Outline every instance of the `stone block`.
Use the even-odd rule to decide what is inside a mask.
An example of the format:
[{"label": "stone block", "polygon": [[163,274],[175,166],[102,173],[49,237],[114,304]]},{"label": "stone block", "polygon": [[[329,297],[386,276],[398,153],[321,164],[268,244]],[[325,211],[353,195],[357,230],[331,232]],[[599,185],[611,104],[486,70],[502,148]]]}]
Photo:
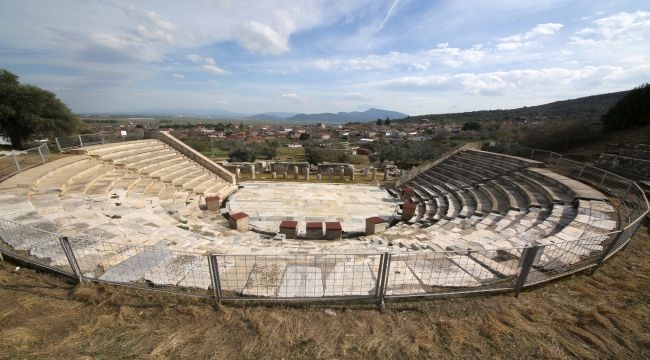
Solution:
[{"label": "stone block", "polygon": [[342,230],[341,223],[339,222],[326,222],[325,225],[325,239],[330,240],[336,240],[340,239],[342,234]]},{"label": "stone block", "polygon": [[414,216],[417,209],[417,203],[408,202],[403,204],[402,210],[402,214],[401,218],[403,221],[407,221],[411,219]]},{"label": "stone block", "polygon": [[366,219],[366,234],[368,235],[372,235],[376,233],[382,232],[386,230],[388,226],[388,223],[383,219],[379,217],[371,217]]},{"label": "stone block", "polygon": [[231,214],[229,218],[229,222],[230,228],[242,232],[249,230],[249,217],[247,213],[243,212],[239,212],[237,213]]},{"label": "stone block", "polygon": [[297,229],[298,221],[286,220],[280,223],[279,229],[279,233],[284,234],[285,234],[286,238],[289,239],[295,239],[297,234]]},{"label": "stone block", "polygon": [[321,222],[307,222],[306,225],[306,238],[309,239],[322,239],[323,237],[323,227]]},{"label": "stone block", "polygon": [[218,196],[208,196],[205,198],[207,209],[211,211],[219,211],[220,205],[220,197]]}]

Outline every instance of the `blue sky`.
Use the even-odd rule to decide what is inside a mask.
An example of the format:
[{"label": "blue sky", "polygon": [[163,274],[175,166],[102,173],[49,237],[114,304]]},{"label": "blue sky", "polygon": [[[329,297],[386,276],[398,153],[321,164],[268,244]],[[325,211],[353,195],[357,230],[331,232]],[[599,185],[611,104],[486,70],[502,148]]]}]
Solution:
[{"label": "blue sky", "polygon": [[220,109],[249,114],[274,111],[314,113],[363,110],[372,107],[401,111],[410,115],[519,107],[632,88],[650,81],[650,1],[492,0],[488,1],[354,0],[240,0],[144,1],[83,0],[69,1],[5,0],[0,3],[0,66],[20,75],[21,81],[51,90],[78,113],[163,111],[167,109]]}]

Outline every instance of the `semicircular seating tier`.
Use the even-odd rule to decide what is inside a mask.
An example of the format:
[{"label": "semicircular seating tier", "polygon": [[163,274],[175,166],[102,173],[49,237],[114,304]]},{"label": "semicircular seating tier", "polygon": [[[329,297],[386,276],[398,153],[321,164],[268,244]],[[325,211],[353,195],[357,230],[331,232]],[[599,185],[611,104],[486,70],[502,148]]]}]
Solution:
[{"label": "semicircular seating tier", "polygon": [[[409,221],[400,222],[381,233],[336,241],[274,240],[269,236],[250,231],[242,233],[229,229],[227,220],[218,212],[205,211],[202,200],[205,195],[215,194],[224,199],[238,188],[157,140],[144,140],[88,147],[83,154],[68,156],[25,171],[0,183],[0,218],[50,232],[75,237],[74,250],[81,269],[86,276],[114,282],[149,281],[158,284],[208,288],[211,279],[204,253],[277,255],[272,264],[265,260],[248,263],[244,269],[236,266],[234,257],[220,264],[224,289],[257,296],[283,293],[283,278],[317,274],[315,296],[361,294],[373,293],[376,282],[374,275],[380,257],[358,257],[354,254],[394,253],[388,287],[388,294],[412,293],[414,287],[441,286],[459,287],[478,286],[513,276],[521,260],[522,248],[533,245],[550,245],[540,255],[535,265],[540,273],[577,262],[583,257],[603,249],[610,238],[562,247],[564,242],[608,233],[618,228],[617,212],[603,194],[581,183],[545,169],[539,162],[477,150],[465,150],[456,153],[404,184],[413,191],[403,193],[405,200],[417,203],[417,215]],[[2,239],[7,245],[49,262],[50,266],[63,266],[68,262],[55,235],[33,241],[24,235],[25,228],[8,228],[2,230]],[[280,261],[282,255],[293,253],[318,253],[323,266],[298,266],[287,260]],[[281,272],[276,284],[262,288],[253,285],[265,276],[265,271]],[[333,288],[327,284],[345,284],[355,272],[364,274],[365,283]],[[407,257],[411,253],[421,254],[426,266]],[[237,279],[229,283],[229,273]]]}]

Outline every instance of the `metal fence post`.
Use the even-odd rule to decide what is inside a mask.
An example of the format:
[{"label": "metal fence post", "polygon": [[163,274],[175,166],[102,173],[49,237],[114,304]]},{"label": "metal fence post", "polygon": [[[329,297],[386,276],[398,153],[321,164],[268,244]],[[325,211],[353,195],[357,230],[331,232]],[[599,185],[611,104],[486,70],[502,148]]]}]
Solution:
[{"label": "metal fence post", "polygon": [[536,246],[534,247],[524,248],[522,254],[522,269],[516,283],[515,290],[515,297],[517,297],[523,288],[525,284],[538,252],[543,246]]},{"label": "metal fence post", "polygon": [[530,159],[532,160],[534,159],[535,149],[531,149]]},{"label": "metal fence post", "polygon": [[212,286],[214,294],[217,304],[221,304],[222,295],[221,291],[219,274],[218,269],[218,263],[217,256],[210,254],[208,257],[208,262],[210,269],[210,274]]},{"label": "metal fence post", "polygon": [[55,138],[56,143],[60,153],[64,152],[63,151],[60,144],[59,139],[60,138]]},{"label": "metal fence post", "polygon": [[386,292],[386,288],[390,266],[391,254],[386,252],[380,255],[380,265],[378,271],[377,281],[376,288],[376,295],[378,303],[379,309],[383,312],[385,308],[384,300]]},{"label": "metal fence post", "polygon": [[79,280],[80,284],[83,280],[83,276],[80,269],[73,252],[67,237],[60,237],[59,240],[68,261],[75,277]]},{"label": "metal fence post", "polygon": [[598,186],[600,188],[602,188],[602,186],[604,182],[607,175],[607,172],[604,172],[603,176]]},{"label": "metal fence post", "polygon": [[40,145],[37,149],[42,162],[42,163],[46,163],[45,162],[44,156],[41,150],[41,146]]},{"label": "metal fence post", "polygon": [[80,143],[80,147],[81,147],[85,146],[83,144],[82,137],[83,136],[79,135],[78,136]]},{"label": "metal fence post", "polygon": [[21,171],[19,163],[17,159],[16,155],[12,149],[12,157],[16,168],[19,173]]}]

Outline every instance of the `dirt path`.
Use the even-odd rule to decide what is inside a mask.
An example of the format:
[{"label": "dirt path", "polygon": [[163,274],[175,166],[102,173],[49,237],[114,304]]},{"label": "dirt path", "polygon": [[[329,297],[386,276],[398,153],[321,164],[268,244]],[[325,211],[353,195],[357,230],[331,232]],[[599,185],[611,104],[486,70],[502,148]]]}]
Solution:
[{"label": "dirt path", "polygon": [[369,308],[333,307],[314,306],[302,308],[225,306],[216,309],[206,302],[169,295],[160,295],[101,285],[75,286],[60,278],[23,268],[15,272],[16,264],[0,261],[0,358],[111,359],[127,358],[254,359],[418,358],[591,359],[646,359],[650,357],[650,234],[646,226],[641,228],[626,251],[614,257],[593,276],[578,275],[526,292],[515,298],[510,294],[492,296],[389,304],[385,314]]}]

